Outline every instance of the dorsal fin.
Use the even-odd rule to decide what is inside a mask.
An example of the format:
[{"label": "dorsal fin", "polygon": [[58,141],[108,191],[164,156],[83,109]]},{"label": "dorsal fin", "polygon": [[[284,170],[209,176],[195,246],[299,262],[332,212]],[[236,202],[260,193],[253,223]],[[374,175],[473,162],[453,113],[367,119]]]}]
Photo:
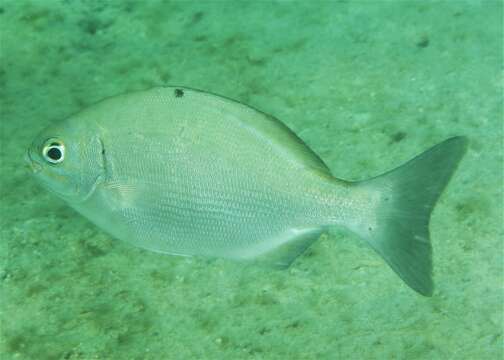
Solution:
[{"label": "dorsal fin", "polygon": [[[241,102],[219,95],[204,91],[194,89],[178,87],[188,92],[192,92],[200,97],[200,105],[207,103],[206,111],[217,111],[223,114],[234,114],[233,118],[241,122],[242,126],[251,128],[266,143],[277,145],[280,152],[283,152],[286,160],[292,163],[315,170],[319,173],[328,176],[332,176],[328,167],[314,151],[288,127],[282,122],[276,118]],[[220,107],[216,104],[220,103]]]}]

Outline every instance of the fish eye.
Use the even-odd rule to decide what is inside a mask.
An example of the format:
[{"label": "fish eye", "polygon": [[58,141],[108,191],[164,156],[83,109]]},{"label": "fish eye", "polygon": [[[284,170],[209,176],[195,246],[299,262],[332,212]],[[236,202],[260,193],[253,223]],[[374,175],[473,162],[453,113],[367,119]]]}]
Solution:
[{"label": "fish eye", "polygon": [[65,147],[62,141],[51,139],[45,142],[42,152],[43,156],[46,161],[52,164],[56,164],[60,163],[64,160],[65,154]]}]

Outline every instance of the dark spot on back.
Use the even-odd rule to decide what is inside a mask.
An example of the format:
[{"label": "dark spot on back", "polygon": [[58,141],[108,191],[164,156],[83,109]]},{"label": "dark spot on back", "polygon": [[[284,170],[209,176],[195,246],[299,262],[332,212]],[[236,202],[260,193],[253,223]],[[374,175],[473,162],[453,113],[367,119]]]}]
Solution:
[{"label": "dark spot on back", "polygon": [[184,91],[182,89],[178,89],[178,88],[174,90],[174,93],[175,97],[183,97],[184,95]]},{"label": "dark spot on back", "polygon": [[457,215],[458,221],[464,221],[478,211],[481,212],[480,206],[479,206],[478,202],[473,199],[469,199],[459,203],[455,206],[455,210],[456,210],[458,214]]}]

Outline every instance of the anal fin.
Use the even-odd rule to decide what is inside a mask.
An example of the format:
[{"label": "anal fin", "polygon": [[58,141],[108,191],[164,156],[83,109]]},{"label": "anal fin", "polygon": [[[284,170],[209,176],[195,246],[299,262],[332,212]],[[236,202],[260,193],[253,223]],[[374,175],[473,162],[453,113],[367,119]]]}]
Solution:
[{"label": "anal fin", "polygon": [[319,228],[312,228],[310,229],[297,229],[289,231],[289,240],[277,247],[269,251],[254,258],[253,262],[262,265],[276,269],[287,269],[294,261],[294,260],[310,247],[314,242],[318,240],[323,232],[323,229]]}]

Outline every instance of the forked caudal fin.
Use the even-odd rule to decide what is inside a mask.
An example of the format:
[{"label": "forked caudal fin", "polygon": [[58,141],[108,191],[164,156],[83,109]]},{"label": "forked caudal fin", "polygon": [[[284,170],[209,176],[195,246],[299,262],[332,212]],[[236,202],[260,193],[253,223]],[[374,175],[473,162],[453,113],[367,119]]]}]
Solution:
[{"label": "forked caudal fin", "polygon": [[371,219],[363,220],[356,232],[367,240],[372,247],[380,254],[397,274],[412,288],[421,294],[427,296],[431,296],[433,291],[432,270],[432,251],[428,229],[430,216],[436,202],[452,175],[465,152],[467,145],[467,137],[453,137],[431,148],[400,167],[372,179],[355,183],[357,188],[377,194],[377,202],[374,214]]}]

